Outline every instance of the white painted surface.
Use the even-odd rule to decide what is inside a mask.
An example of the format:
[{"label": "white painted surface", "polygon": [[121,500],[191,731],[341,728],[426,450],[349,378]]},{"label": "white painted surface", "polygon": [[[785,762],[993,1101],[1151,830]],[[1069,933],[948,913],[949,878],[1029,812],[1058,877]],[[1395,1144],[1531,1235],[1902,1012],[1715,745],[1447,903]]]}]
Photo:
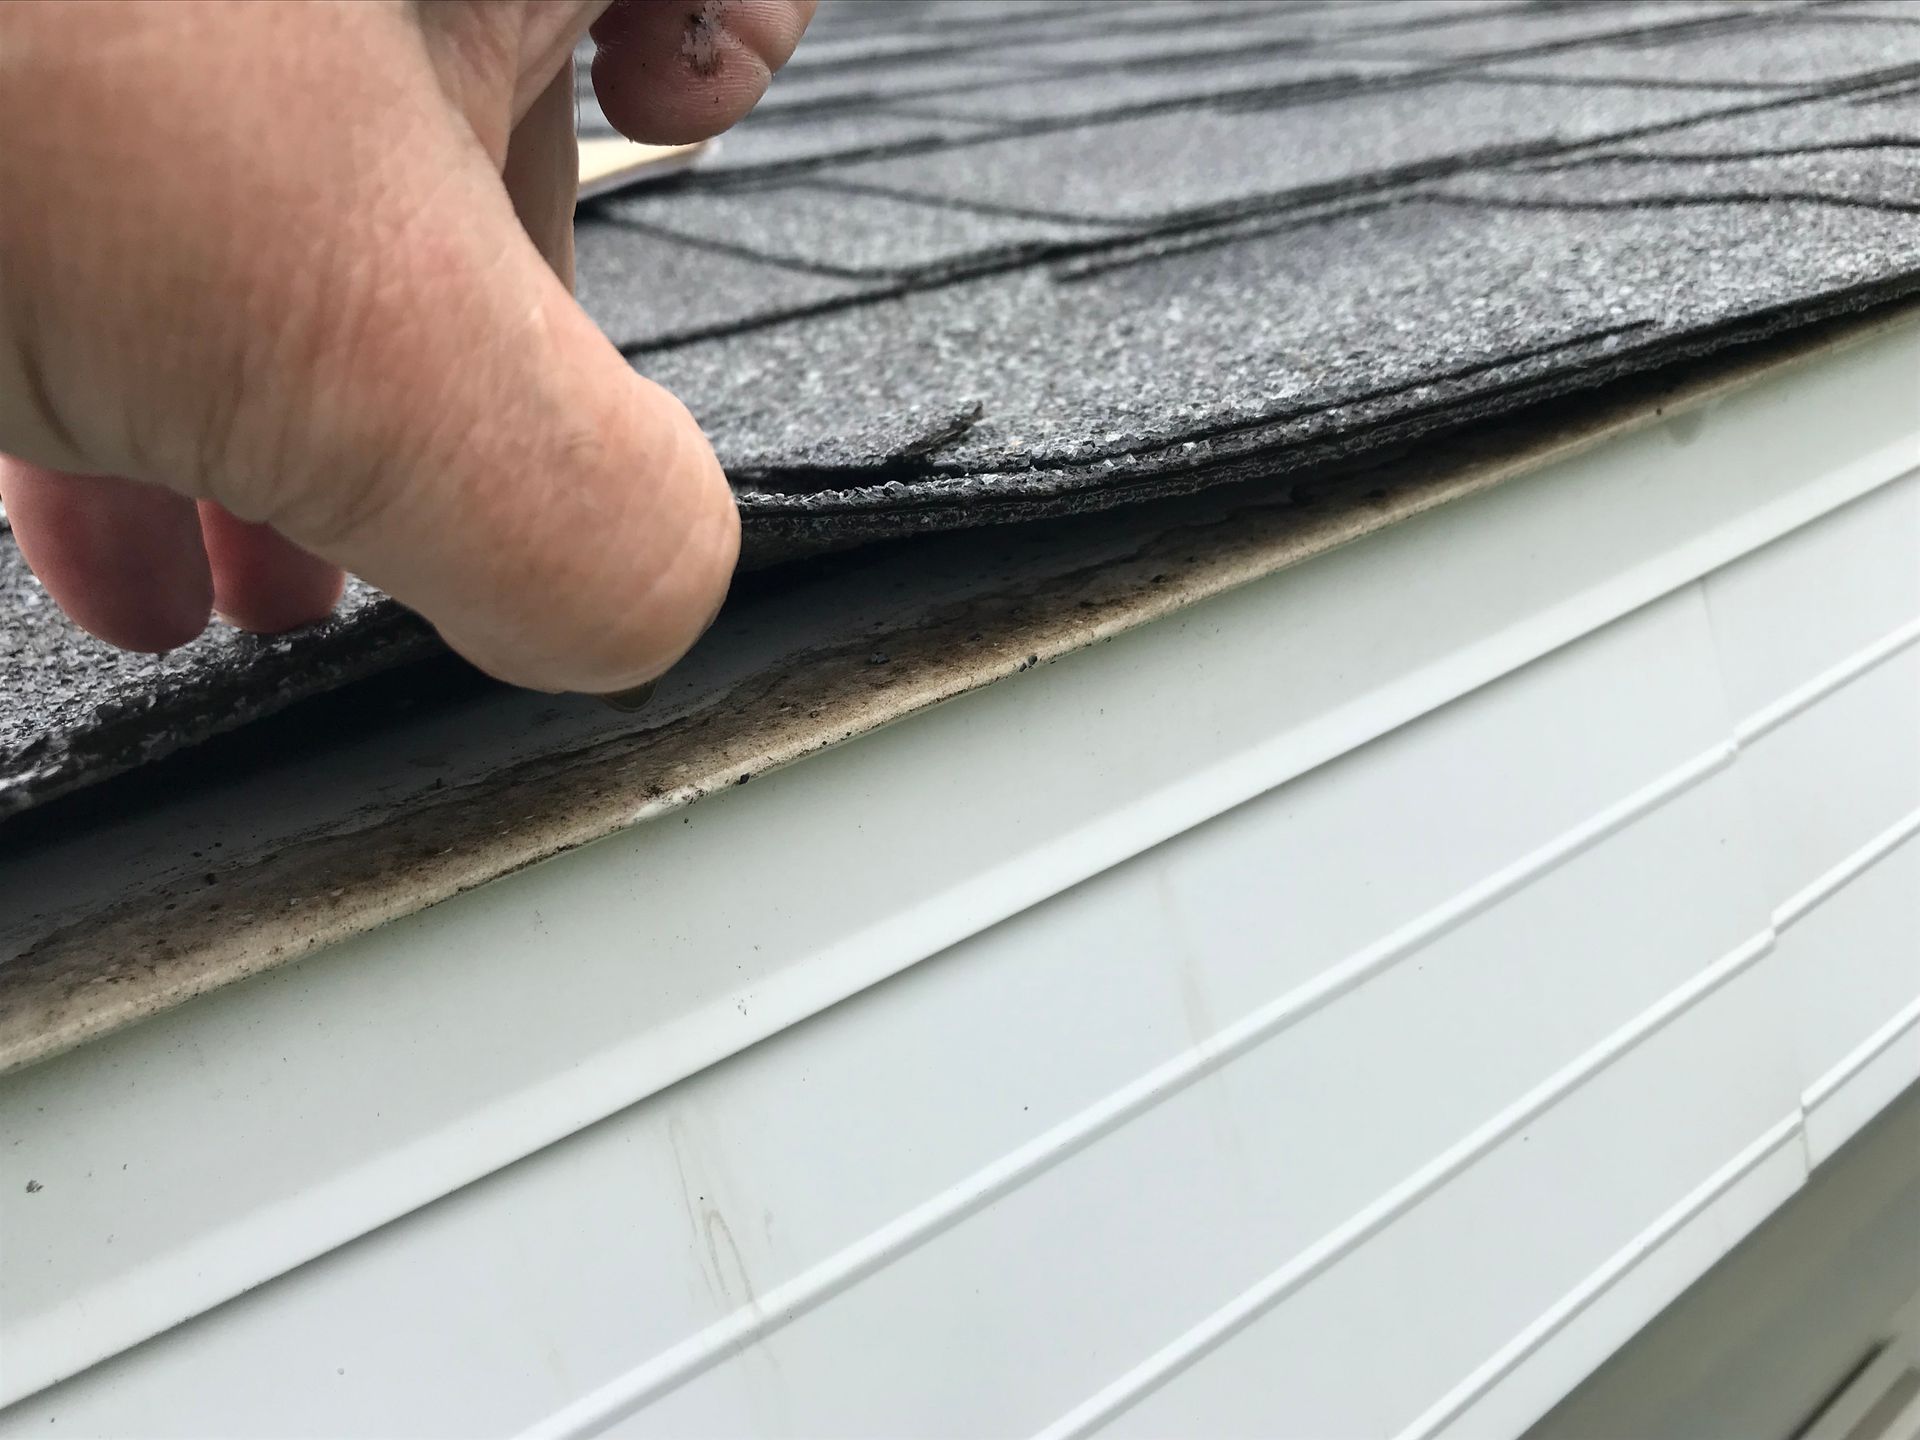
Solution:
[{"label": "white painted surface", "polygon": [[1920,623],[1920,346],[1909,331],[1728,399],[1696,425],[1645,432],[930,713],[0,1082],[0,1376],[0,1434],[589,1434],[1219,1433],[1512,1436],[1721,1253],[1915,1072],[1920,966],[1916,625]]},{"label": "white painted surface", "polygon": [[[1849,1433],[1891,1378],[1882,1366],[1878,1385],[1862,1371],[1876,1354],[1895,1363],[1920,1344],[1920,1187],[1920,1088],[1904,1095],[1830,1162],[1821,1164],[1791,1199],[1526,1432],[1526,1440],[1785,1440],[1867,1440]],[[1635,1283],[1629,1276],[1613,1288],[1615,1296]],[[1850,1375],[1866,1382],[1849,1392]]]}]

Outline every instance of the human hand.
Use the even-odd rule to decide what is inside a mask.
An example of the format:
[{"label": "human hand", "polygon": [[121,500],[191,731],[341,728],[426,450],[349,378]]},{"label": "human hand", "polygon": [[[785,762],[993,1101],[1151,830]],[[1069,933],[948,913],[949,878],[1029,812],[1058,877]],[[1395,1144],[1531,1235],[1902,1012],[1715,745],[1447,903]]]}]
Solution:
[{"label": "human hand", "polygon": [[633,139],[676,144],[718,133],[747,113],[799,39],[815,0],[441,0],[100,0],[47,4],[0,0],[0,490],[22,552],[55,600],[82,626],[120,647],[161,652],[193,638],[216,610],[245,629],[278,630],[324,616],[349,569],[426,615],[454,648],[496,676],[536,688],[610,692],[647,682],[685,652],[720,605],[738,552],[738,512],[708,443],[680,402],[634,372],[570,297],[575,159],[570,52],[592,25],[595,87],[608,117]]}]

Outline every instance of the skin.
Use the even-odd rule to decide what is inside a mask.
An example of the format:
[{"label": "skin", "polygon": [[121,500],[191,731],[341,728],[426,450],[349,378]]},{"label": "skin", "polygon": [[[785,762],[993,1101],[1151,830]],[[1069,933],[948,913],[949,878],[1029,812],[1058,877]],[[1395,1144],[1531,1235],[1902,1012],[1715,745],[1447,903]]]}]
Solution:
[{"label": "skin", "polygon": [[648,682],[681,656],[718,610],[738,553],[738,514],[710,446],[682,404],[634,372],[571,299],[575,166],[570,52],[591,26],[596,91],[609,118],[635,140],[678,144],[718,133],[747,113],[800,38],[814,0],[439,0],[68,0],[60,5],[0,0],[0,472],[0,492],[23,554],[54,599],[85,629],[122,648],[163,652],[196,636],[214,612],[247,629],[279,631],[328,614],[350,570],[423,613],[462,654],[497,677],[534,688],[610,693]]}]

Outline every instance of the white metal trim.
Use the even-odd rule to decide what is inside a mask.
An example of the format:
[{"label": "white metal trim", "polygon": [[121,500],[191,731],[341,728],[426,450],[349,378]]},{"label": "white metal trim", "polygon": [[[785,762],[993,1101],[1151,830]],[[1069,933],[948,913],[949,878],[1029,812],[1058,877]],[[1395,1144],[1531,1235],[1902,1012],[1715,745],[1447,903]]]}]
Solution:
[{"label": "white metal trim", "polygon": [[1776,1123],[1608,1259],[1582,1282],[1396,1436],[1394,1440],[1429,1440],[1445,1432],[1474,1405],[1623,1278],[1802,1134],[1802,1116],[1797,1112]]},{"label": "white metal trim", "polygon": [[[1740,946],[1561,1069],[1280,1268],[1038,1433],[1042,1440],[1080,1440],[1142,1400],[1258,1318],[1295,1289],[1409,1209],[1635,1047],[1772,952],[1774,937],[1770,929]],[[1781,1123],[1798,1133],[1798,1114]],[[585,1435],[592,1429],[552,1434]]]},{"label": "white metal trim", "polygon": [[[766,1294],[755,1307],[744,1308],[599,1388],[526,1432],[527,1440],[573,1440],[594,1434],[803,1314],[1141,1113],[1214,1071],[1724,768],[1733,753],[1730,744],[1710,751],[1421,917],[1146,1074],[841,1252]],[[1393,1210],[1344,1238],[1313,1265],[1316,1270],[1384,1224],[1487,1147],[1481,1145],[1442,1174],[1417,1176],[1396,1192]],[[1695,979],[1685,992],[1690,1005],[1755,960],[1771,946],[1765,937],[1757,948],[1748,946]],[[1486,1146],[1518,1127],[1599,1065],[1594,1063],[1523,1114],[1511,1109],[1491,1122],[1501,1127]]]},{"label": "white metal trim", "polygon": [[1856,878],[1920,833],[1920,809],[1904,817],[1791,897],[1774,911],[1773,923],[1776,930],[1785,931],[1837,894]]},{"label": "white metal trim", "polygon": [[1825,698],[1872,671],[1920,640],[1920,616],[1912,620],[1750,716],[1736,727],[1736,739],[1743,745],[1751,744]]},{"label": "white metal trim", "polygon": [[1807,1118],[1806,1137],[1809,1165],[1822,1165],[1885,1105],[1920,1078],[1920,997],[1916,997],[1817,1081],[1802,1097],[1802,1109]]}]

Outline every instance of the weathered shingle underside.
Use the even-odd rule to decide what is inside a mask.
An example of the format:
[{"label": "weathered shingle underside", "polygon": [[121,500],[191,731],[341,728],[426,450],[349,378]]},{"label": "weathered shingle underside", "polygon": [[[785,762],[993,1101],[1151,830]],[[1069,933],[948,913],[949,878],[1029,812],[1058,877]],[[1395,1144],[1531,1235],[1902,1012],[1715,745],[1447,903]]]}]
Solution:
[{"label": "weathered shingle underside", "polygon": [[[1251,476],[1270,481],[1382,451],[1526,404],[1920,289],[1920,5],[1901,1],[1627,0],[1570,4],[1451,0],[1302,3],[869,0],[828,7],[761,108],[699,173],[582,210],[578,232],[581,299],[638,368],[680,393],[706,427],[738,488],[754,561],[885,536],[1101,507]],[[421,647],[420,627],[363,594],[324,632],[272,642],[215,634],[162,661],[115,657],[57,619],[7,543],[1,550],[0,816]],[[587,97],[583,128],[605,127]]]}]

